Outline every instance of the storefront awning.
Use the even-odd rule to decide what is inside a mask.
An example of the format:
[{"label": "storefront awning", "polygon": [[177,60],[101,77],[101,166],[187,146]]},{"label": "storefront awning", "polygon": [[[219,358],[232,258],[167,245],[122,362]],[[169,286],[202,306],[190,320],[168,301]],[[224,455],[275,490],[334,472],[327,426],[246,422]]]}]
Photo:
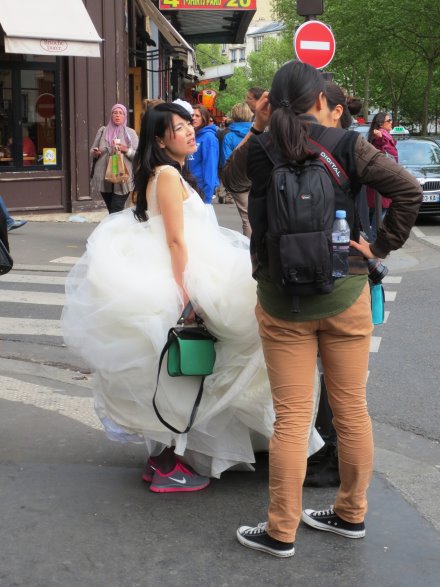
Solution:
[{"label": "storefront awning", "polygon": [[195,55],[194,50],[183,37],[151,2],[150,0],[139,0],[138,3],[142,9],[145,16],[149,17],[157,27],[159,31],[176,53],[181,55],[182,59],[187,62],[188,74],[192,76],[196,75],[195,68]]},{"label": "storefront awning", "polygon": [[82,0],[57,0],[53,2],[46,2],[34,0],[1,0],[0,13],[0,22],[5,34],[5,51],[9,53],[66,56],[100,57],[100,45],[102,41],[97,32],[85,7]]}]

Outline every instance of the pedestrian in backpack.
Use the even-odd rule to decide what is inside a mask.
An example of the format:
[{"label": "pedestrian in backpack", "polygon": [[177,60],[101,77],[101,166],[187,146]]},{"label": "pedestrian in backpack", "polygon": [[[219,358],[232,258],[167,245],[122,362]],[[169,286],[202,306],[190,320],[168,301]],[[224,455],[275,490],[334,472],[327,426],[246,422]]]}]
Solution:
[{"label": "pedestrian in backpack", "polygon": [[[251,137],[234,151],[225,170],[226,174],[247,160],[247,174],[251,182],[249,198],[249,217],[252,229],[251,252],[258,299],[256,313],[271,387],[276,419],[269,450],[269,505],[267,521],[254,526],[241,526],[237,531],[237,538],[244,546],[280,557],[288,557],[294,554],[296,532],[301,519],[310,527],[339,534],[348,538],[365,537],[365,516],[367,509],[367,492],[373,466],[373,444],[371,424],[366,401],[366,384],[372,323],[366,259],[383,257],[404,244],[416,219],[422,196],[418,181],[395,162],[377,151],[356,132],[339,129],[326,129],[323,125],[329,112],[323,76],[311,66],[293,60],[281,67],[274,77],[270,94],[259,101],[252,132],[261,136]],[[314,167],[324,183],[320,162],[328,161],[332,192],[326,187],[327,194],[336,210],[345,210],[351,233],[349,265],[349,275],[334,280],[330,291],[301,296],[299,305],[292,307],[292,292],[271,275],[270,261],[274,259],[277,249],[267,245],[281,235],[268,234],[268,229],[284,211],[267,204],[273,195],[274,164],[271,158],[283,161],[285,168],[290,165],[300,177],[306,168]],[[302,509],[302,487],[306,472],[308,432],[312,418],[313,400],[313,382],[318,350],[321,357],[328,394],[337,433],[341,484],[332,506],[322,510]],[[392,205],[376,241],[370,245],[360,237],[355,214],[354,198],[363,183],[370,185],[392,199]],[[304,192],[295,195],[307,206],[315,193]],[[335,180],[346,176],[350,189]],[[293,252],[278,249],[279,257]],[[314,171],[306,171],[312,183]],[[270,117],[269,132],[263,133]],[[305,262],[311,264],[310,258],[304,253]],[[312,224],[315,219],[311,214],[308,221]],[[313,241],[308,241],[315,252]]]}]

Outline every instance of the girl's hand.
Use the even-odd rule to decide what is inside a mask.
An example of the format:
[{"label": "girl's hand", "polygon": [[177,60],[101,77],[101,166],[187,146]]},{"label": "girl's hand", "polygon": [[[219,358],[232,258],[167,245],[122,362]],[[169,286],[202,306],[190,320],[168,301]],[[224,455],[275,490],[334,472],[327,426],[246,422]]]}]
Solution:
[{"label": "girl's hand", "polygon": [[101,153],[101,150],[98,148],[94,148],[93,151],[93,157],[96,158],[100,157]]},{"label": "girl's hand", "polygon": [[376,129],[373,132],[374,136],[379,137],[377,138],[381,138],[382,136],[382,132],[380,130]]},{"label": "girl's hand", "polygon": [[350,240],[350,246],[356,249],[361,252],[364,257],[368,259],[373,259],[377,258],[377,255],[373,254],[370,247],[370,243],[368,243],[361,235],[360,237],[360,241],[358,244],[356,241]]}]

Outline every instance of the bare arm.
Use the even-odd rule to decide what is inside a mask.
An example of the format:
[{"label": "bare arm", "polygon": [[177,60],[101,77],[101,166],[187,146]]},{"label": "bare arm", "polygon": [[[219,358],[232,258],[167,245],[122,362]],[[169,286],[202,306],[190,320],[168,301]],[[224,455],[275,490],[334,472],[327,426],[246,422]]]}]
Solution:
[{"label": "bare arm", "polygon": [[167,169],[162,171],[157,181],[157,195],[158,205],[163,219],[168,247],[170,251],[173,274],[175,280],[181,291],[184,305],[188,304],[189,298],[183,287],[183,276],[188,257],[186,244],[184,236],[184,224],[182,190],[182,185],[178,171],[171,169]]}]

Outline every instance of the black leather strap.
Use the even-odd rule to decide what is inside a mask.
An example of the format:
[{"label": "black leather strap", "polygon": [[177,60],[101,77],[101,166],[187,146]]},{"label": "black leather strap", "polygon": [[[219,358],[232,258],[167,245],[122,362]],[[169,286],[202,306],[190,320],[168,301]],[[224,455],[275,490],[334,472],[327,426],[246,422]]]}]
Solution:
[{"label": "black leather strap", "polygon": [[[171,425],[163,418],[158,409],[156,402],[156,398],[163,359],[171,346],[177,337],[176,331],[171,330],[166,343],[162,350],[159,360],[156,388],[152,400],[154,410],[159,420],[165,427],[178,434],[183,434],[189,431],[193,424],[200,404],[203,392],[205,376],[202,376],[197,396],[193,406],[187,426],[184,430],[179,430]],[[193,309],[191,302],[189,302],[183,311],[177,323],[178,325],[182,325]]]}]

